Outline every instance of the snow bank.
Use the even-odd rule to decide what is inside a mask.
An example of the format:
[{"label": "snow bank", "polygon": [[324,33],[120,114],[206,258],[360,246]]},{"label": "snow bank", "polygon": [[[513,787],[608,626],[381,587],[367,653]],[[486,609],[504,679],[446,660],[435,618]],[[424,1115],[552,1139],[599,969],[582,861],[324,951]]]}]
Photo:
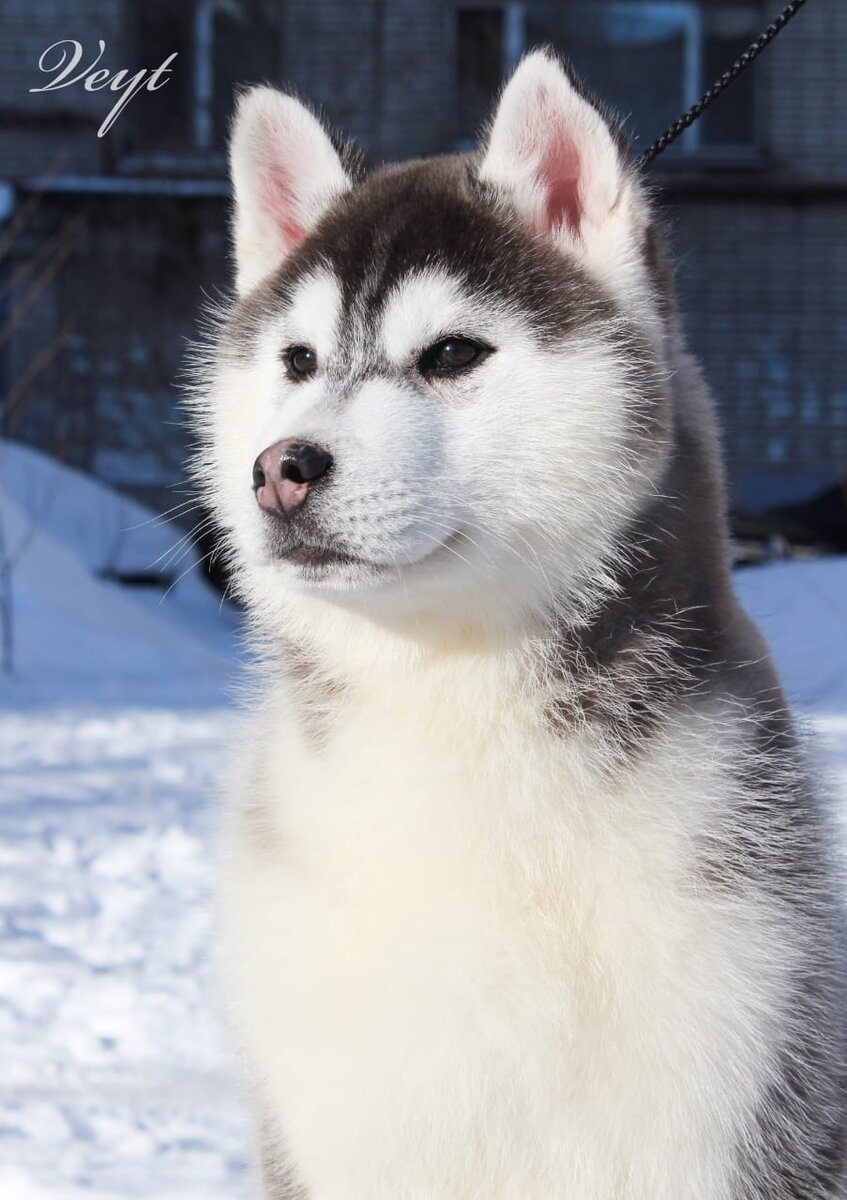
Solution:
[{"label": "snow bank", "polygon": [[816,560],[780,562],[765,566],[744,568],[736,573],[736,586],[747,609],[768,637],[786,688],[793,701],[800,709],[821,714],[847,712],[847,557],[833,557]]},{"label": "snow bank", "polygon": [[235,653],[237,622],[195,567],[196,555],[189,548],[174,570],[184,573],[167,595],[156,589],[123,586],[103,578],[103,573],[138,573],[179,556],[180,529],[96,481],[29,448],[0,441],[0,526],[7,554],[20,559],[12,574],[15,678],[0,677],[0,704],[15,706],[50,703],[108,703],[221,704]]}]

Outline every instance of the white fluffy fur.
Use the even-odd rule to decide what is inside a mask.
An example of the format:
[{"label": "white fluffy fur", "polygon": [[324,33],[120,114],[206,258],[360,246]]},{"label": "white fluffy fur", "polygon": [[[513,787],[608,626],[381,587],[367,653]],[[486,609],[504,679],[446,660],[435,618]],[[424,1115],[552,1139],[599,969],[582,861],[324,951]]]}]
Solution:
[{"label": "white fluffy fur", "polygon": [[[666,448],[633,450],[624,419],[634,383],[608,345],[577,335],[555,350],[537,340],[521,311],[467,294],[460,281],[432,268],[402,279],[386,306],[376,346],[395,374],[333,376],[324,366],[337,350],[365,356],[369,331],[354,325],[351,346],[339,346],[339,284],[322,271],[305,278],[289,309],[267,324],[250,362],[221,355],[202,401],[212,499],[239,557],[241,585],[256,623],[271,643],[293,641],[340,690],[329,736],[316,746],[311,722],[323,705],[320,680],[291,687],[281,667],[253,716],[234,773],[222,898],[223,953],[233,1008],[261,1103],[311,1200],[727,1200],[739,1130],[753,1130],[754,1107],[768,1078],[799,932],[742,889],[715,888],[699,874],[704,840],[732,837],[728,814],[738,797],[735,714],[700,706],[663,728],[625,774],[614,773],[601,734],[588,725],[555,735],[539,713],[540,676],[526,666],[545,602],[613,586],[605,573],[616,536],[655,486]],[[551,113],[563,115],[582,162],[581,229],[550,232],[614,291],[628,292],[632,316],[648,339],[659,336],[649,285],[634,253],[644,204],[631,178],[623,181],[606,127],[544,56],[532,56],[509,85],[491,135],[483,172],[530,217],[543,204],[531,171]],[[250,483],[251,463],[263,447],[282,437],[314,438],[336,456],[322,511],[355,551],[383,565],[374,577],[340,571],[320,585],[304,583],[297,567],[269,557]],[[233,155],[238,201],[239,285],[247,287],[283,252],[256,197],[271,127],[315,152],[310,204],[345,184],[314,119],[263,92],[242,102]],[[401,371],[430,341],[458,329],[498,348],[466,377],[413,388]],[[294,341],[318,347],[317,376],[299,385],[287,380],[279,349]],[[537,92],[552,96],[537,123]]]},{"label": "white fluffy fur", "polygon": [[531,1200],[731,1200],[728,1131],[751,1123],[782,1016],[777,998],[793,964],[794,933],[767,908],[698,883],[698,841],[719,823],[731,798],[733,727],[717,715],[669,730],[626,782],[604,783],[592,739],[555,740],[540,730],[515,672],[469,647],[467,656],[383,671],[384,641],[356,630],[357,657],[369,656],[370,688],[357,670],[355,700],[326,751],[316,756],[282,695],[265,712],[250,770],[256,791],[270,802],[257,850],[254,830],[237,823],[229,838],[224,945],[244,1040],[311,1200],[409,1200],[420,1197]]}]

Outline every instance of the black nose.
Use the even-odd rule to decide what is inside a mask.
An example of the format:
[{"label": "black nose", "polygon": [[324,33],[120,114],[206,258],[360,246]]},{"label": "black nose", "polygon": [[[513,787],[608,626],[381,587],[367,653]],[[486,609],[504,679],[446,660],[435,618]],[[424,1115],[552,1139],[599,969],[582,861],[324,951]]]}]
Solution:
[{"label": "black nose", "polygon": [[332,455],[325,449],[314,444],[301,442],[287,444],[281,456],[280,467],[282,478],[300,484],[313,482],[326,475],[333,463]]}]

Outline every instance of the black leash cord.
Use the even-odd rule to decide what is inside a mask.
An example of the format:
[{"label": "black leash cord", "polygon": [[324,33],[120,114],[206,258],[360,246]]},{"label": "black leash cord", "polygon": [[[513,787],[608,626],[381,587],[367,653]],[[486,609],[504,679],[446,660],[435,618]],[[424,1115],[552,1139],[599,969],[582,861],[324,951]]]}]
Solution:
[{"label": "black leash cord", "polygon": [[792,0],[767,28],[756,41],[751,44],[719,79],[642,154],[640,161],[644,166],[648,165],[700,117],[703,113],[778,34],[806,2],[806,0]]}]

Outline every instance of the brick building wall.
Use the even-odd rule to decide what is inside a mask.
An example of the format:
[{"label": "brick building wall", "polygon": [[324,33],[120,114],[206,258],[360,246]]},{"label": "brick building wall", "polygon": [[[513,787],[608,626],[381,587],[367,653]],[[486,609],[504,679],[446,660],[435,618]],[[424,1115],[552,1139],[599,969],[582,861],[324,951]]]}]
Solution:
[{"label": "brick building wall", "polygon": [[807,6],[758,62],[762,123],[762,165],[749,171],[681,182],[668,170],[661,176],[679,264],[678,279],[688,338],[704,365],[720,407],[727,467],[737,507],[754,511],[812,496],[837,480],[847,481],[847,93],[842,84],[844,54],[847,50],[847,7],[838,0],[817,0]]},{"label": "brick building wall", "polygon": [[737,507],[751,512],[809,497],[847,475],[847,205],[844,198],[800,194],[788,201],[776,196],[733,195],[679,199],[670,211],[674,244],[681,250],[678,278],[682,311],[690,344],[703,363],[720,409],[725,456]]},{"label": "brick building wall", "polygon": [[440,0],[358,0],[355,5],[346,0],[289,0],[282,12],[282,49],[281,78],[294,84],[305,97],[319,105],[331,123],[366,147],[376,160],[394,160],[439,153],[448,147],[450,134],[451,70],[450,8]]},{"label": "brick building wall", "polygon": [[[807,179],[847,182],[847,90],[844,86],[845,60],[847,53],[847,5],[841,0],[812,0],[768,50],[755,69],[760,71],[766,123],[766,142],[772,158],[782,171]],[[770,0],[766,12],[781,8],[779,0]]]},{"label": "brick building wall", "polygon": [[[85,220],[63,264],[31,305],[0,355],[0,388],[14,383],[68,320],[74,321],[65,346],[32,381],[24,421],[19,405],[14,434],[48,445],[59,433],[75,460],[103,473],[118,471],[121,436],[131,449],[146,397],[152,427],[172,418],[183,338],[192,332],[201,286],[226,285],[226,194],[220,143],[200,154],[193,143],[162,157],[143,153],[189,90],[195,65],[190,48],[183,51],[173,89],[137,97],[110,134],[98,140],[96,130],[110,104],[106,94],[75,88],[33,96],[40,52],[62,36],[84,43],[87,62],[100,37],[107,42],[103,62],[114,69],[159,65],[142,59],[137,35],[139,8],[129,0],[0,0],[0,176],[13,180],[23,204],[60,149],[64,157],[56,178],[0,269],[0,287],[82,212]],[[678,258],[678,281],[685,326],[718,398],[735,503],[749,510],[808,496],[847,474],[847,271],[847,96],[838,67],[847,49],[847,7],[842,0],[813,0],[753,68],[759,100],[759,155],[744,164],[661,158],[653,172]],[[240,0],[242,45],[231,66],[235,79],[289,81],[380,161],[452,150],[459,130],[457,3],[451,0]],[[195,10],[191,0],[155,1],[169,22],[180,16],[189,35]],[[168,424],[161,473],[170,472],[183,451],[176,427]],[[8,310],[29,287],[29,276],[0,303]],[[642,144],[659,130],[640,130]],[[160,51],[169,48],[167,25]]]}]

